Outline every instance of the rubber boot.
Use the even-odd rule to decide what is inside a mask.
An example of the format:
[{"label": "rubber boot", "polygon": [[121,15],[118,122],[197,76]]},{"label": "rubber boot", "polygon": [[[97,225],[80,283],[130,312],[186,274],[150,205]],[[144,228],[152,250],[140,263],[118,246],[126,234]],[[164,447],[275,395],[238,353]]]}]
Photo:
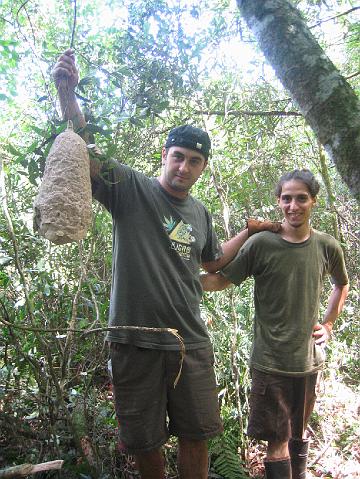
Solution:
[{"label": "rubber boot", "polygon": [[292,479],[291,467],[290,458],[283,459],[274,461],[264,461],[266,475],[265,473],[265,479]]},{"label": "rubber boot", "polygon": [[289,439],[289,450],[291,461],[292,479],[306,479],[306,474],[307,462],[309,447],[309,439]]}]

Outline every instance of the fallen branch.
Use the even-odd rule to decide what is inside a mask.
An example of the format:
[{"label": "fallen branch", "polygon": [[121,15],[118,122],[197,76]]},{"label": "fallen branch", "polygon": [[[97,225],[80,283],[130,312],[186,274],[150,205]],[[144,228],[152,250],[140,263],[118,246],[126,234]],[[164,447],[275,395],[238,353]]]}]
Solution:
[{"label": "fallen branch", "polygon": [[30,464],[24,464],[0,470],[0,479],[8,479],[27,476],[28,475],[49,470],[61,469],[64,461],[62,460],[55,460],[57,461],[52,461],[38,464],[34,465]]}]

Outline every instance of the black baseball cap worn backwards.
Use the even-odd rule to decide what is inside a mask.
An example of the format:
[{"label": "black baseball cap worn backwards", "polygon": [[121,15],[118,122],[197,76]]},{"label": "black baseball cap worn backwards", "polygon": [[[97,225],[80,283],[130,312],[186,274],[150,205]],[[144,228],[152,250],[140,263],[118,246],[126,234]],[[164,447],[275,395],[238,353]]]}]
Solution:
[{"label": "black baseball cap worn backwards", "polygon": [[172,146],[178,146],[191,149],[199,152],[208,160],[210,150],[211,146],[211,142],[208,133],[201,129],[190,125],[185,125],[176,127],[170,131],[164,147],[169,148]]}]

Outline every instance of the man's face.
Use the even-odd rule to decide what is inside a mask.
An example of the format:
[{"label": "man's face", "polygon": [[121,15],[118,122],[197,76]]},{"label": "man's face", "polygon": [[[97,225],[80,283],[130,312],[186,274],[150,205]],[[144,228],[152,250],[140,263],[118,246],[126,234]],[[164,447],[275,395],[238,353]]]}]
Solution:
[{"label": "man's face", "polygon": [[294,228],[299,228],[304,225],[309,225],[309,221],[312,209],[317,200],[312,197],[306,185],[302,181],[296,180],[291,180],[283,184],[281,193],[278,199],[278,203],[284,215],[285,221]]},{"label": "man's face", "polygon": [[173,146],[168,149],[168,153],[164,147],[162,153],[163,171],[161,177],[161,184],[169,193],[179,197],[185,197],[193,185],[201,175],[207,163],[204,156],[197,151],[182,147],[177,146]]}]

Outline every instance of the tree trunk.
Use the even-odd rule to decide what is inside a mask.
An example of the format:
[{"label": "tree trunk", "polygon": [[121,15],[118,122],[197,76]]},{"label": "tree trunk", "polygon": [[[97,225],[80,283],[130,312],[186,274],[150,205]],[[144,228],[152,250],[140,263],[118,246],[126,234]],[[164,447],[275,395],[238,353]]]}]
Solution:
[{"label": "tree trunk", "polygon": [[246,23],[256,37],[265,56],[273,67],[278,77],[290,94],[326,151],[334,162],[341,176],[354,196],[360,201],[360,101],[348,83],[325,54],[303,20],[299,11],[286,0],[237,0],[237,4]]}]

